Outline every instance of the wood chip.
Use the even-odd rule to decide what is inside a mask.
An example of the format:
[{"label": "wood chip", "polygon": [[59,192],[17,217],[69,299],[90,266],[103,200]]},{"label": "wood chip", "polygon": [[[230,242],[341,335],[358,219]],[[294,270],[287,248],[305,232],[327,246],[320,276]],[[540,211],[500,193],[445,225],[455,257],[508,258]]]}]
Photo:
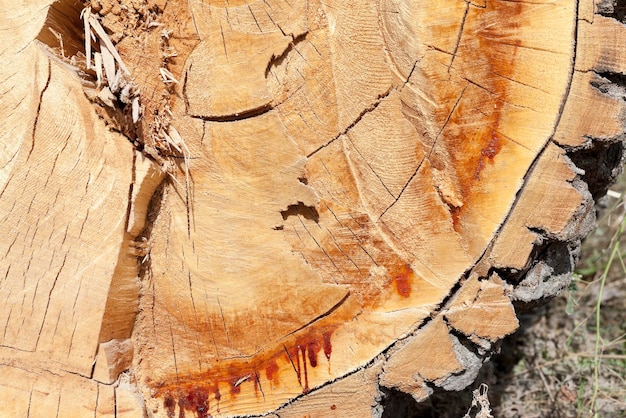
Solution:
[{"label": "wood chip", "polygon": [[99,22],[94,16],[90,15],[89,18],[89,23],[96,33],[99,38],[101,42],[111,53],[124,73],[130,75],[130,72],[123,62],[118,52],[110,39],[108,35]]},{"label": "wood chip", "polygon": [[86,7],[81,14],[83,20],[84,28],[85,48],[86,64],[86,68],[89,69],[91,68],[91,38],[90,23],[91,7]]},{"label": "wood chip", "polygon": [[114,58],[110,52],[107,48],[101,48],[101,55],[105,73],[109,86],[114,83],[116,76],[115,63]]},{"label": "wood chip", "polygon": [[164,83],[174,83],[179,84],[179,82],[174,76],[171,72],[164,68],[160,68],[159,71],[163,79]]},{"label": "wood chip", "polygon": [[115,96],[108,87],[103,88],[99,93],[98,91],[97,97],[102,103],[109,107],[114,108],[115,108],[116,97]]},{"label": "wood chip", "polygon": [[139,121],[140,115],[140,110],[139,99],[138,97],[134,97],[132,101],[132,115],[133,123],[137,123]]},{"label": "wood chip", "polygon": [[97,80],[97,85],[99,88],[102,84],[103,80],[103,58],[101,53],[97,52],[94,55],[95,68]]},{"label": "wood chip", "polygon": [[168,132],[169,136],[173,142],[175,147],[180,151],[178,152],[182,152],[186,155],[184,156],[189,156],[190,153],[188,148],[183,139],[179,133],[173,125],[169,125]]}]

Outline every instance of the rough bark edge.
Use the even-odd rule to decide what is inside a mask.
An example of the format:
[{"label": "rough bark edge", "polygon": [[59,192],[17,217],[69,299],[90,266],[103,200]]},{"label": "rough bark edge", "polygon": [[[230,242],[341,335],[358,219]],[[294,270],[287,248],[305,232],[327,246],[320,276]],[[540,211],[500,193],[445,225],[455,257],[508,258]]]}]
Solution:
[{"label": "rough bark edge", "polygon": [[[511,299],[517,315],[537,309],[548,303],[569,286],[573,272],[580,258],[581,238],[576,236],[572,241],[555,239],[544,235],[541,243],[534,248],[531,258],[535,261],[522,272],[499,271],[502,278],[506,279],[512,288]],[[419,403],[409,394],[393,388],[379,387],[381,396],[379,405],[382,409],[374,417],[389,418],[398,416],[409,417],[437,416],[454,417],[461,416],[467,411],[472,400],[472,391],[476,385],[472,384],[490,375],[483,366],[495,356],[499,355],[502,344],[510,343],[512,338],[508,337],[495,343],[489,351],[474,350],[474,368],[466,371],[465,375],[474,375],[478,379],[471,381],[463,388],[464,380],[456,378],[457,385],[452,391],[441,387],[433,386],[430,396]],[[581,176],[580,184],[585,185],[593,195],[595,206],[602,206],[602,200],[608,189],[622,171],[626,156],[626,136],[621,136],[609,142],[594,139],[590,148],[570,150],[567,154],[577,166],[585,169],[585,174]],[[474,346],[465,336],[461,335],[464,346],[468,348]],[[589,160],[590,155],[597,155],[596,159]]]},{"label": "rough bark edge", "polygon": [[[580,147],[561,146],[572,163],[585,173],[577,175],[572,185],[583,195],[590,196],[579,209],[575,218],[571,220],[572,224],[583,223],[583,235],[573,232],[570,236],[557,237],[545,231],[532,230],[540,237],[530,256],[531,263],[520,271],[500,269],[495,270],[510,286],[509,296],[517,314],[537,309],[546,304],[568,287],[577,264],[580,259],[582,239],[596,226],[595,216],[584,219],[586,213],[595,214],[595,208],[602,205],[602,200],[610,187],[622,172],[626,157],[626,134],[611,139],[587,137],[587,145]],[[436,416],[460,416],[467,411],[471,402],[475,379],[481,374],[483,366],[499,353],[504,340],[500,340],[486,349],[479,347],[461,333],[453,333],[457,338],[454,351],[465,351],[468,355],[463,363],[466,368],[464,372],[450,378],[446,387],[429,384],[430,394],[427,399],[419,402],[409,394],[395,388],[379,387],[380,397],[378,408],[373,416],[383,418],[398,416],[409,417]],[[598,74],[606,81],[591,84],[600,91],[614,98],[623,100],[626,96],[626,75],[617,73],[605,72]],[[622,19],[626,19],[626,1],[616,5],[616,10],[622,10]]]},{"label": "rough bark edge", "polygon": [[[548,232],[536,230],[541,242],[535,247],[531,259],[536,260],[520,272],[496,271],[511,287],[511,298],[517,310],[530,309],[548,301],[569,284],[570,276],[579,257],[581,236],[575,235],[567,238],[551,236]],[[596,200],[601,197],[620,171],[619,167],[624,158],[624,137],[609,139],[590,139],[588,148],[566,149],[568,157],[580,168],[585,169],[585,173],[574,181],[575,186],[583,195],[588,190]],[[450,398],[449,390],[457,391],[472,383],[482,365],[498,348],[499,343],[494,344],[487,342],[481,345],[476,344],[460,333],[452,332],[452,340],[454,349],[465,370],[449,377],[438,384],[425,383],[425,391],[431,394],[430,401],[440,393]],[[375,416],[387,416],[402,407],[403,402],[413,398],[396,391],[387,389],[378,385],[378,403],[373,410]],[[598,74],[609,81],[601,86],[606,87],[605,91],[616,97],[614,86],[623,87],[623,75],[605,72]],[[353,373],[326,384],[331,386],[369,369],[382,361],[379,357]],[[446,307],[461,286],[457,286],[451,291],[451,295],[441,306]],[[581,217],[588,212],[589,201],[580,209]],[[541,292],[528,292],[529,288],[536,287],[536,282],[540,283]],[[383,353],[383,357],[390,355],[398,348],[394,346]],[[597,160],[588,161],[589,155],[597,155]],[[431,322],[426,321],[415,333]],[[299,400],[294,400],[287,405],[296,404]],[[579,223],[581,218],[572,220]],[[401,399],[395,403],[394,399]]]},{"label": "rough bark edge", "polygon": [[[621,173],[626,156],[626,135],[623,133],[610,139],[585,136],[586,141],[581,147],[558,144],[569,160],[576,175],[571,184],[583,197],[582,203],[563,232],[557,235],[538,229],[531,230],[538,238],[529,257],[530,263],[519,271],[511,269],[493,269],[507,284],[509,298],[518,314],[535,309],[546,304],[569,286],[572,274],[580,258],[581,243],[584,238],[595,226],[595,207],[600,204],[609,187]],[[492,343],[488,341],[472,341],[462,333],[451,330],[451,337],[456,356],[463,366],[463,370],[452,374],[439,383],[423,382],[423,399],[413,392],[385,386],[378,380],[376,404],[372,406],[373,417],[457,416],[449,414],[454,410],[460,415],[467,410],[472,398],[471,387],[486,362],[499,352],[503,339]],[[617,101],[626,99],[626,74],[610,71],[593,71],[602,81],[592,81],[591,86],[603,94]],[[598,5],[598,14],[622,21],[626,19],[626,2],[621,1],[604,10],[602,4]],[[433,315],[441,314],[459,290],[460,285],[451,290],[450,295]],[[405,342],[399,341],[379,356],[386,359]],[[276,412],[282,417],[281,410],[288,410],[289,405],[299,403],[298,397]],[[411,334],[416,334],[431,322],[427,321]],[[381,360],[380,358],[362,368],[366,369]],[[340,379],[327,385],[339,384]],[[624,126],[624,115],[619,116]]]}]

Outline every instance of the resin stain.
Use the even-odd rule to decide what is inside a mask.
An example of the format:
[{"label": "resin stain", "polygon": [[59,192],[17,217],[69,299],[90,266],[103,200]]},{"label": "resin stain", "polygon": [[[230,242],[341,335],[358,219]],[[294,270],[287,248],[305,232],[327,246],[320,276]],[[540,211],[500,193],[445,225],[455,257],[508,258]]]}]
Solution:
[{"label": "resin stain", "polygon": [[[477,167],[474,173],[474,180],[480,180],[480,175],[481,171],[485,168],[486,161],[493,164],[494,160],[496,156],[501,150],[503,146],[503,142],[499,135],[493,129],[490,142],[481,150],[481,154],[478,161]],[[499,116],[498,121],[499,123]]]},{"label": "resin stain", "polygon": [[[325,326],[319,331],[312,329],[291,341],[290,345],[285,345],[283,349],[257,356],[248,361],[242,360],[230,360],[219,367],[212,368],[200,375],[170,383],[165,382],[155,385],[155,397],[163,398],[163,406],[168,418],[184,418],[187,411],[199,418],[210,418],[211,412],[220,414],[220,402],[231,405],[240,397],[261,399],[266,396],[261,388],[265,385],[261,380],[269,383],[268,388],[283,388],[281,375],[295,373],[298,385],[302,393],[309,393],[313,386],[311,380],[313,369],[317,369],[321,359],[326,358],[329,374],[332,351],[332,334],[337,326]],[[316,372],[315,385],[317,385],[321,376]],[[222,391],[226,391],[227,395],[225,400]],[[290,379],[284,378],[286,384]],[[320,358],[322,351],[325,356]],[[257,370],[265,371],[259,374]]]},{"label": "resin stain", "polygon": [[414,272],[408,264],[404,264],[397,271],[393,273],[393,280],[396,292],[403,298],[407,298],[411,295],[412,289],[413,280],[415,276]]}]

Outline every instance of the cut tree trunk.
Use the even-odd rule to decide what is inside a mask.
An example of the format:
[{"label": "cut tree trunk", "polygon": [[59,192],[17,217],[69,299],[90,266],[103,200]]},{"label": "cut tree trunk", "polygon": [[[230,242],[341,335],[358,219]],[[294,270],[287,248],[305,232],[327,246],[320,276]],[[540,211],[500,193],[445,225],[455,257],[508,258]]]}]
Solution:
[{"label": "cut tree trunk", "polygon": [[595,224],[594,203],[618,172],[622,156],[626,30],[604,5],[589,0],[517,1],[176,0],[0,1],[0,225],[0,416],[157,417],[261,415],[357,417],[382,414],[382,387],[401,391],[422,402],[435,390],[460,390],[472,382],[501,339],[519,327],[515,311],[551,298],[567,285],[583,237]]}]

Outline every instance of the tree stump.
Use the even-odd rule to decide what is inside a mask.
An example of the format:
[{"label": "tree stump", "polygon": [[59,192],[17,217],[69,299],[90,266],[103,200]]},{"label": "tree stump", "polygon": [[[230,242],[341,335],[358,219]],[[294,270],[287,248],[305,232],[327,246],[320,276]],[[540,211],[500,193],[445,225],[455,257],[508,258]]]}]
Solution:
[{"label": "tree stump", "polygon": [[468,386],[502,339],[519,327],[515,311],[550,298],[567,286],[583,237],[595,224],[594,203],[617,173],[622,157],[626,31],[608,5],[585,0],[522,1],[500,0],[414,2],[406,1],[166,0],[0,1],[0,122],[0,217],[4,233],[0,243],[0,416],[58,417],[309,416],[381,416],[381,388],[397,389],[423,401],[437,388],[453,391]]}]

